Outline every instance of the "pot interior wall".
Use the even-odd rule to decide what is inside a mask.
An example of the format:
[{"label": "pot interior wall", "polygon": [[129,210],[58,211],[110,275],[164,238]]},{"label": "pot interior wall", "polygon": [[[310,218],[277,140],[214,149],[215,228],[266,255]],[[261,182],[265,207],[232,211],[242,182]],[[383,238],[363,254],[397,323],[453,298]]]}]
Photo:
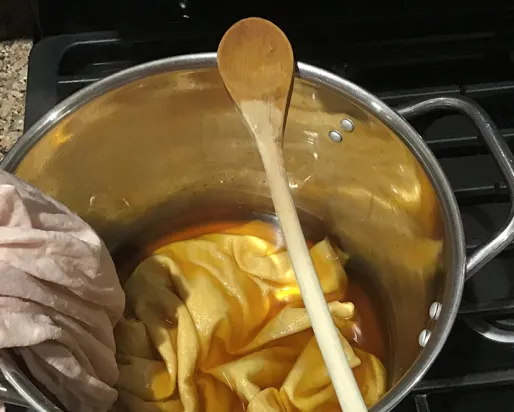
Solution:
[{"label": "pot interior wall", "polygon": [[[86,104],[63,119],[32,148],[17,167],[16,174],[64,203],[90,223],[100,234],[111,249],[115,251],[127,243],[136,248],[145,246],[145,229],[158,226],[158,222],[187,220],[193,209],[205,212],[196,215],[207,219],[217,211],[231,213],[239,210],[272,211],[265,175],[254,144],[225,91],[215,68],[168,72],[144,78],[111,91]],[[296,78],[285,136],[285,159],[292,190],[305,226],[328,233],[351,257],[350,264],[358,268],[364,280],[372,286],[385,309],[392,349],[388,368],[391,372],[391,385],[401,378],[419,354],[418,335],[427,326],[429,305],[435,300],[444,271],[441,257],[443,233],[436,196],[424,172],[408,149],[395,134],[350,97],[324,86]],[[340,128],[340,121],[347,118],[356,126],[352,133],[343,133],[343,142],[335,143],[328,138],[329,131]]]}]

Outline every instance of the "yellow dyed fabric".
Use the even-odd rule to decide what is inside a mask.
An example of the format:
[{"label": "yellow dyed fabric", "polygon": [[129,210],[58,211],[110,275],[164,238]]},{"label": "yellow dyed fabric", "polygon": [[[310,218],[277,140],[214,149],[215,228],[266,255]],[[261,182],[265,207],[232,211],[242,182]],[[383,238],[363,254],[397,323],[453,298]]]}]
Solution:
[{"label": "yellow dyed fabric", "polygon": [[[117,386],[119,398],[115,406],[116,411],[216,412],[231,411],[272,412],[309,411],[336,411],[340,409],[317,344],[286,251],[261,238],[247,235],[219,233],[169,244],[141,263],[126,282],[127,315],[115,328],[120,376]],[[344,300],[348,280],[343,266],[347,259],[343,253],[333,248],[328,240],[322,240],[309,250],[340,335],[340,339],[367,405],[372,406],[386,391],[386,375],[384,367],[376,357],[351,346],[354,305]]]}]

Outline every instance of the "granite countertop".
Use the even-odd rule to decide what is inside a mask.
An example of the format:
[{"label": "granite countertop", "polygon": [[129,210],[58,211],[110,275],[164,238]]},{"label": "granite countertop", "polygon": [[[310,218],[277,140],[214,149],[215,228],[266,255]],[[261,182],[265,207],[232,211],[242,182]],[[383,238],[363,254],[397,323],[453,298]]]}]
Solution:
[{"label": "granite countertop", "polygon": [[23,124],[28,57],[32,46],[32,40],[23,39],[21,40],[10,40],[0,42],[0,160],[5,155],[16,141],[21,136],[23,129]]},{"label": "granite countertop", "polygon": [[34,21],[31,5],[29,0],[0,1],[0,160],[5,155],[23,132],[23,125],[28,57],[32,46],[32,36]]}]

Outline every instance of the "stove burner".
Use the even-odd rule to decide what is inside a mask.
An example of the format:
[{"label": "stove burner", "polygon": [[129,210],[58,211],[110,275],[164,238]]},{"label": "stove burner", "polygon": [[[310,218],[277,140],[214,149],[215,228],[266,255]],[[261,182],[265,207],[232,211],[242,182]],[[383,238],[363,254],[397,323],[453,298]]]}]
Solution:
[{"label": "stove burner", "polygon": [[[502,300],[504,301],[494,302],[483,304],[462,304],[459,313],[469,327],[485,338],[499,343],[514,344],[514,301]],[[496,317],[499,313],[500,317]]]},{"label": "stove burner", "polygon": [[495,325],[496,321],[490,322],[480,319],[470,320],[466,321],[470,328],[471,328],[485,338],[499,343],[514,344],[514,331],[511,329],[506,329]]}]

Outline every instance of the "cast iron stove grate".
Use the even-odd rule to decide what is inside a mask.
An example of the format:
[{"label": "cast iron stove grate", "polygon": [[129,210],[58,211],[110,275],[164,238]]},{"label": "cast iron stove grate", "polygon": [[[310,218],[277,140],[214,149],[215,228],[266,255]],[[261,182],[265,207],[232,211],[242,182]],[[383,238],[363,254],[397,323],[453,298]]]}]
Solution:
[{"label": "cast iron stove grate", "polygon": [[[479,16],[480,26],[465,18],[455,20],[451,26],[434,29],[432,25],[412,23],[408,26],[383,25],[379,27],[381,40],[375,40],[359,21],[333,26],[327,19],[317,25],[311,20],[306,31],[299,18],[294,24],[275,19],[285,30],[294,45],[297,59],[314,64],[349,78],[380,97],[393,107],[399,104],[436,95],[465,95],[475,100],[486,109],[501,130],[510,147],[514,150],[514,34],[512,13],[506,13],[489,21],[486,15]],[[470,326],[473,319],[486,319],[491,325],[514,332],[514,247],[510,246],[467,283],[458,319],[442,352],[429,372],[408,397],[396,408],[394,412],[469,412],[486,410],[514,411],[514,346],[485,339]],[[30,57],[25,125],[29,127],[43,114],[72,93],[114,72],[149,60],[187,53],[213,51],[229,23],[215,24],[184,19],[168,25],[164,33],[143,36],[132,33],[105,32],[49,37],[36,44]],[[453,187],[461,210],[468,249],[472,250],[500,227],[508,214],[509,196],[499,172],[470,122],[459,114],[436,118],[425,118],[413,123],[438,158]]]}]

